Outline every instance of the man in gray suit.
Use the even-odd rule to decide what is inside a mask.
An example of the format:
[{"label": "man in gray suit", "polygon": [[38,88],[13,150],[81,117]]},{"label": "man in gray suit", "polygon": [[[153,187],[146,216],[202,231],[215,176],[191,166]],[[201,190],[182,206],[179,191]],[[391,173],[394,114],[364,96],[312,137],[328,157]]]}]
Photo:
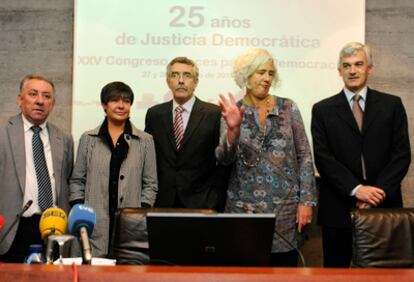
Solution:
[{"label": "man in gray suit", "polygon": [[[2,182],[0,186],[0,212],[5,218],[5,225],[0,235],[1,239],[28,201],[33,200],[32,205],[24,212],[10,232],[0,243],[0,261],[7,262],[22,262],[27,254],[30,244],[42,244],[39,229],[40,216],[44,209],[52,205],[60,207],[65,211],[69,211],[68,196],[68,182],[73,166],[73,141],[72,137],[46,121],[55,104],[55,91],[54,84],[48,79],[42,76],[34,75],[28,75],[21,81],[19,94],[17,96],[17,103],[22,113],[10,118],[5,125],[0,126],[0,178]],[[34,155],[38,156],[38,150],[42,151],[42,171],[47,171],[43,180],[47,182],[48,192],[46,207],[42,202],[41,196],[44,192],[39,193],[38,188],[44,184],[39,181],[39,165],[35,164]],[[36,133],[40,138],[39,147],[32,147]]]}]

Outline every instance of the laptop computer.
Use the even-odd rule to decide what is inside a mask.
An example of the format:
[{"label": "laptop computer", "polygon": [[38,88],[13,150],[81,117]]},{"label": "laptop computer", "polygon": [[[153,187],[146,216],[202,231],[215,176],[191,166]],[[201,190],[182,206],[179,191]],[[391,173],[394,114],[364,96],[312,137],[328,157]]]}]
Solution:
[{"label": "laptop computer", "polygon": [[146,215],[150,258],[150,264],[188,265],[219,266],[269,266],[275,220],[275,214],[233,214],[219,213],[215,214],[193,213],[164,213],[150,212]]}]

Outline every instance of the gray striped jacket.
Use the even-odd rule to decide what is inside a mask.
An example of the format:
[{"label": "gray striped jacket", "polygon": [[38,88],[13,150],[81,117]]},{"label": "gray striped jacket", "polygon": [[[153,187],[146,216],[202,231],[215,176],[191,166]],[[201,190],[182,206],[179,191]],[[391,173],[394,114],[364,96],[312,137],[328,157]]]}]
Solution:
[{"label": "gray striped jacket", "polygon": [[[69,201],[82,200],[87,204],[91,205],[97,215],[97,222],[90,240],[92,249],[92,255],[95,257],[103,257],[107,255],[108,251],[109,229],[109,218],[108,187],[110,168],[111,150],[102,140],[98,135],[100,126],[92,130],[85,132],[80,139],[76,160],[72,176],[70,182],[70,190]],[[126,135],[125,139],[129,145],[129,149],[127,157],[123,162],[120,169],[118,188],[118,208],[131,207],[140,207],[143,201],[153,207],[156,197],[158,188],[157,183],[156,158],[154,144],[152,136],[138,129],[131,123],[132,131],[132,135]]]}]

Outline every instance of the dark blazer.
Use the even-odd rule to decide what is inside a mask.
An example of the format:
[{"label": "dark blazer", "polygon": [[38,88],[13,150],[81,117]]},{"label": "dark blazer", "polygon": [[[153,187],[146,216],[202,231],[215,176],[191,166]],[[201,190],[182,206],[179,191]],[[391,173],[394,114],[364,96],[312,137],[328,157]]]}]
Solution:
[{"label": "dark blazer", "polygon": [[180,150],[176,149],[173,127],[172,101],[157,105],[148,109],[145,122],[145,131],[153,136],[155,144],[157,160],[158,186],[159,187],[155,207],[174,207],[175,197],[179,198],[186,208],[210,208],[221,209],[224,202],[223,198],[227,187],[226,169],[218,165],[215,158],[215,150],[219,141],[221,112],[219,106],[204,102],[196,98],[184,135]]},{"label": "dark blazer", "polygon": [[[23,205],[23,199],[25,188],[26,170],[26,160],[23,121],[20,113],[19,115],[10,118],[5,126],[0,127],[0,178],[2,182],[0,186],[0,214],[4,215],[6,224],[3,230],[3,232],[9,227],[16,216],[22,209]],[[57,198],[57,205],[68,213],[69,207],[68,196],[69,192],[68,183],[73,166],[73,140],[71,136],[65,133],[49,122],[47,124],[49,135],[55,179],[55,186]],[[14,239],[18,225],[17,223],[0,246],[0,255],[8,251]],[[0,238],[4,233],[0,232]]]},{"label": "dark blazer", "polygon": [[[318,223],[324,226],[340,228],[351,226],[350,219],[350,210],[356,207],[356,198],[350,195],[351,191],[359,184],[367,184],[383,189],[386,193],[386,198],[380,207],[402,207],[401,182],[406,174],[411,160],[411,156],[406,112],[400,98],[395,96],[379,92],[368,88],[363,121],[362,132],[359,131],[350,106],[343,91],[336,95],[321,101],[314,105],[312,112],[312,122],[311,127],[313,140],[315,163],[321,177],[318,216]],[[364,157],[366,166],[367,180],[363,181],[361,163],[361,152]]]}]

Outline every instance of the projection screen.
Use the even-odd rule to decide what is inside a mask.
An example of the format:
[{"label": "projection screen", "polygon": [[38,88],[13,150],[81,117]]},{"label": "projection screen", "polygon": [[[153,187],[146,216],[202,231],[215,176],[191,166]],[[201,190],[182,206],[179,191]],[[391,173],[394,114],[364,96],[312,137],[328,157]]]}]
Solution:
[{"label": "projection screen", "polygon": [[340,1],[336,0],[294,0],[290,1],[274,0],[191,0],[183,1],[161,0],[146,1],[130,0],[76,0],[75,4],[73,98],[72,132],[76,142],[84,131],[97,127],[103,121],[104,115],[99,98],[102,87],[112,81],[124,81],[134,90],[135,99],[131,112],[131,121],[139,128],[143,129],[146,110],[151,106],[172,99],[166,83],[166,64],[176,56],[186,56],[196,61],[200,70],[200,81],[195,93],[201,99],[217,103],[219,93],[232,92],[240,99],[243,94],[231,77],[232,62],[237,55],[251,48],[266,48],[275,56],[281,83],[270,92],[275,95],[291,98],[299,105],[310,140],[310,121],[312,104],[339,91],[343,85],[337,71],[338,52],[345,43],[352,41],[364,42],[365,20],[365,0]]}]

